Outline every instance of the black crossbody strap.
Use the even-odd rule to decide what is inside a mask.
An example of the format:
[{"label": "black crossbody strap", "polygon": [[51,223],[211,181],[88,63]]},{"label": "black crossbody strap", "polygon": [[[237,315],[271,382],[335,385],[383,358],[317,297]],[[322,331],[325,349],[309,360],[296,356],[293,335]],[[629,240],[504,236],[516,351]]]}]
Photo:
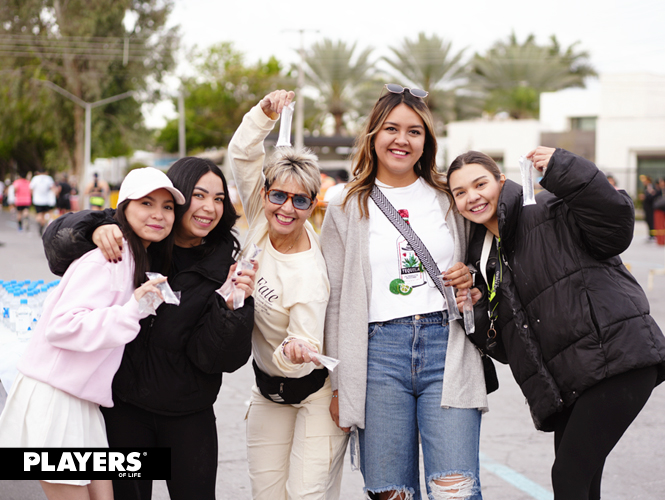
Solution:
[{"label": "black crossbody strap", "polygon": [[410,225],[405,222],[399,213],[376,185],[374,185],[370,195],[372,199],[388,219],[404,237],[411,246],[423,264],[429,275],[444,298],[446,297],[441,279],[441,273],[436,263],[427,249]]}]

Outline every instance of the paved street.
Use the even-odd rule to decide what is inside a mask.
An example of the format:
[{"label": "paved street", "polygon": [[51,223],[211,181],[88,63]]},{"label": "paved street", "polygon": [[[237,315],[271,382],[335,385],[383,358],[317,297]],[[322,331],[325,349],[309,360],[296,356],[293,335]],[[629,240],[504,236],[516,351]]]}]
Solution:
[{"label": "paved street", "polygon": [[[534,430],[525,400],[506,366],[498,366],[501,389],[490,396],[490,412],[484,417],[481,441],[481,480],[485,500],[551,500],[550,469],[553,459],[553,436]],[[665,499],[665,387],[659,386],[643,411],[607,460],[603,485],[603,500]],[[219,500],[244,500],[250,498],[249,483],[246,470],[245,435],[244,419],[253,376],[251,367],[247,365],[238,372],[225,376],[224,383],[215,407],[220,442],[217,496]],[[0,279],[43,279],[47,281],[57,278],[49,272],[35,225],[26,233],[19,234],[8,212],[0,212]],[[645,289],[649,268],[663,268],[665,262],[665,247],[646,242],[646,225],[637,223],[633,245],[622,257]],[[0,481],[0,500],[25,500],[45,498],[36,482]],[[654,290],[647,291],[653,315],[661,328],[665,327],[665,276],[656,276]],[[342,499],[362,499],[362,475],[349,469],[348,457],[344,478]],[[165,484],[162,480],[156,484],[153,499],[169,499]]]}]

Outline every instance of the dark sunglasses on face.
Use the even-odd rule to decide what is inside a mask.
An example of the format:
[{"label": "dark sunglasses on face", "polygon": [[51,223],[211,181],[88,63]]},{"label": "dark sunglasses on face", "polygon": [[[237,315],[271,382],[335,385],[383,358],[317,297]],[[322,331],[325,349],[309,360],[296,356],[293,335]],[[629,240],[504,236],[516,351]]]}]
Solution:
[{"label": "dark sunglasses on face", "polygon": [[270,202],[276,205],[282,205],[290,198],[295,209],[301,210],[305,210],[309,209],[313,202],[311,198],[304,195],[290,193],[275,189],[271,189],[267,191],[267,197]]},{"label": "dark sunglasses on face", "polygon": [[402,94],[407,90],[415,97],[423,99],[428,96],[428,92],[424,90],[415,88],[411,88],[403,87],[397,84],[386,84],[385,87],[389,92],[397,94]]}]

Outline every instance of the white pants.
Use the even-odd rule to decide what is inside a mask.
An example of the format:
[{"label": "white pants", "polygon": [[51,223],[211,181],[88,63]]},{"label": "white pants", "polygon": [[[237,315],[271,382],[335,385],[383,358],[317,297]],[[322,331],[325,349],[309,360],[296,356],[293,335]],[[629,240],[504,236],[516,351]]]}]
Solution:
[{"label": "white pants", "polygon": [[348,436],[335,425],[330,415],[329,410],[332,395],[329,377],[323,387],[299,404],[291,405],[274,403],[263,397],[254,385],[247,417],[247,448],[250,480],[253,500],[338,500],[340,493],[344,456]]}]

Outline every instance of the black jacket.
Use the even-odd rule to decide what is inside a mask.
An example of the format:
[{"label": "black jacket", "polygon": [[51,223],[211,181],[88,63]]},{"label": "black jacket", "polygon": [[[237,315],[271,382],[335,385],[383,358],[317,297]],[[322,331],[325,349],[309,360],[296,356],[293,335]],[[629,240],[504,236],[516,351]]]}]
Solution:
[{"label": "black jacket", "polygon": [[[522,206],[522,186],[507,180],[499,197],[498,214],[501,249],[504,260],[502,280],[499,289],[499,317],[496,324],[501,340],[497,349],[498,359],[502,360],[504,351],[514,376],[528,400],[535,425],[540,430],[553,431],[549,417],[573,403],[582,392],[605,378],[638,368],[659,365],[658,384],[665,379],[665,337],[649,313],[649,304],[642,289],[617,256],[631,244],[634,225],[634,210],[631,198],[623,191],[616,191],[594,164],[565,150],[556,149],[541,184],[547,190],[536,195],[537,205]],[[469,263],[478,266],[485,232],[485,227],[474,225],[469,248]],[[479,272],[476,280],[485,297],[476,307],[476,328],[486,332],[489,325],[486,306],[487,287]],[[488,280],[494,269],[487,269]]]},{"label": "black jacket", "polygon": [[[121,364],[113,382],[113,397],[157,413],[172,415],[186,414],[209,408],[215,401],[222,382],[222,372],[233,372],[245,364],[251,353],[251,334],[253,327],[253,298],[246,299],[244,307],[234,311],[229,310],[221,296],[215,292],[225,281],[232,262],[233,243],[229,240],[220,242],[211,253],[205,255],[194,265],[168,276],[171,289],[181,292],[180,306],[161,304],[156,313],[142,320],[140,333],[125,349]],[[87,239],[95,228],[104,223],[112,223],[111,211],[101,212],[81,212],[60,217],[49,226],[43,237],[44,245],[51,270],[56,274],[62,274],[72,260],[94,247]],[[183,250],[176,247],[174,253]]]}]

